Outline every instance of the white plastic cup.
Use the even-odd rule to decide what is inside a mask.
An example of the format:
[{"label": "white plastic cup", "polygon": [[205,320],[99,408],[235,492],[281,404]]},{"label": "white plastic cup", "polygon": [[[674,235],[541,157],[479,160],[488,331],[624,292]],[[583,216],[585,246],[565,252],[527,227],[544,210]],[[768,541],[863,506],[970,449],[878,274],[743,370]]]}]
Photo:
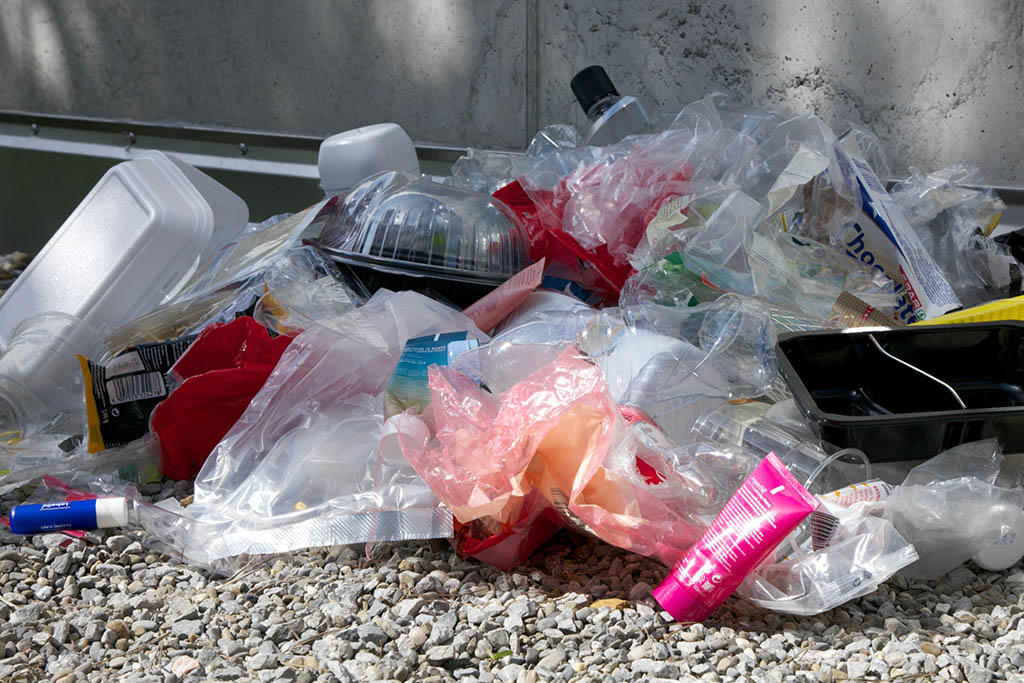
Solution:
[{"label": "white plastic cup", "polygon": [[414,144],[409,136],[397,123],[380,123],[346,131],[329,137],[323,141],[319,149],[318,164],[322,187],[327,196],[342,194],[370,176],[383,171],[404,171],[419,176],[420,168]]},{"label": "white plastic cup", "polygon": [[52,312],[37,315],[27,319],[17,328],[10,343],[0,356],[0,433],[15,432],[23,436],[37,432],[60,414],[81,411],[83,395],[80,366],[76,355],[94,355],[100,334],[81,320],[73,316]]}]

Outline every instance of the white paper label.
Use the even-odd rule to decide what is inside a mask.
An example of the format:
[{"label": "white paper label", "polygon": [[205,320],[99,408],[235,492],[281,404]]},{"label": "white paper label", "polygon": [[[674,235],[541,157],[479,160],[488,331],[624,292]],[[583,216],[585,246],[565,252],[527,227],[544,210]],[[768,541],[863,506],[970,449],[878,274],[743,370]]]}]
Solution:
[{"label": "white paper label", "polygon": [[129,373],[144,372],[146,369],[137,351],[132,351],[114,358],[106,367],[106,377],[113,377]]}]

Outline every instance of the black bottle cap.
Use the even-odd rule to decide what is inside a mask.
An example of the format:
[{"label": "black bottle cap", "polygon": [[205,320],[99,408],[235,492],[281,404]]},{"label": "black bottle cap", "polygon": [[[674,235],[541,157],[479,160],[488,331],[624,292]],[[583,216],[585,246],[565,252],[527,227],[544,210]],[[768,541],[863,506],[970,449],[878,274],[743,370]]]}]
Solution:
[{"label": "black bottle cap", "polygon": [[584,112],[588,112],[594,103],[609,95],[619,96],[619,94],[602,66],[595,65],[584,68],[572,78],[570,85],[572,90]]}]

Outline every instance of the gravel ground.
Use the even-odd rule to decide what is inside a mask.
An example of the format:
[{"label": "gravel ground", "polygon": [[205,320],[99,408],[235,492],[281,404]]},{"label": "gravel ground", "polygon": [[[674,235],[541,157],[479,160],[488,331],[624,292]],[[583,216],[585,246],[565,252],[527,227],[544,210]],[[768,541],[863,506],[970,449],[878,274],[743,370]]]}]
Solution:
[{"label": "gravel ground", "polygon": [[29,255],[23,252],[15,252],[8,254],[0,254],[0,295],[13,283],[15,278],[26,268],[29,263],[30,259]]},{"label": "gravel ground", "polygon": [[[817,681],[875,679],[983,681],[1024,679],[1024,586],[1024,566],[993,574],[965,565],[941,581],[919,583],[895,578],[875,594],[818,617],[794,618],[770,613],[732,599],[704,625],[676,625],[656,609],[649,591],[666,572],[659,564],[586,538],[563,533],[539,551],[529,564],[512,573],[501,573],[477,562],[461,560],[443,543],[405,543],[379,547],[370,561],[357,548],[337,547],[251,563],[233,577],[214,577],[146,550],[137,534],[95,532],[86,542],[54,534],[25,539],[0,531],[0,680],[176,681],[221,680],[340,681],[389,679],[402,681],[687,680]],[[166,485],[164,493],[187,494],[182,486]]]}]

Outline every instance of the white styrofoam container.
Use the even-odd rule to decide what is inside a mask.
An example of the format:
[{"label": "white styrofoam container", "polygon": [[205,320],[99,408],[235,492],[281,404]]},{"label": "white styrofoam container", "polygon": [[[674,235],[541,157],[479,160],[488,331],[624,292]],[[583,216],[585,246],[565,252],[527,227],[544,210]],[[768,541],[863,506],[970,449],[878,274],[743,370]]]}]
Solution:
[{"label": "white styrofoam container", "polygon": [[192,268],[179,280],[179,285],[168,290],[160,304],[165,304],[180,293],[180,288],[184,286],[201,263],[216,254],[227,245],[236,241],[248,225],[249,214],[247,205],[240,197],[201,171],[171,154],[167,154],[157,151],[148,151],[141,154],[136,158],[153,158],[169,160],[180,170],[208,204],[213,212],[214,219],[210,239],[205,249],[196,259]]},{"label": "white styrofoam container", "polygon": [[27,434],[46,425],[57,414],[73,411],[82,400],[80,391],[69,390],[79,377],[75,354],[92,355],[106,332],[149,312],[183,284],[208,248],[216,226],[221,226],[221,238],[233,240],[246,224],[248,211],[241,200],[200,171],[156,151],[113,167],[105,174],[0,300],[0,432],[11,430]]},{"label": "white styrofoam container", "polygon": [[205,254],[215,253],[226,245],[236,240],[248,225],[249,215],[248,207],[240,197],[195,167],[182,161],[172,154],[166,154],[156,151],[142,153],[138,158],[157,158],[164,157],[176,165],[208,203],[213,212],[214,219],[210,241]]},{"label": "white styrofoam container", "polygon": [[14,331],[25,319],[42,313],[55,312],[73,316],[101,332],[149,312],[186,277],[210,242],[215,216],[209,204],[177,165],[161,153],[153,153],[115,166],[105,174],[0,300],[0,348],[8,344]]}]

